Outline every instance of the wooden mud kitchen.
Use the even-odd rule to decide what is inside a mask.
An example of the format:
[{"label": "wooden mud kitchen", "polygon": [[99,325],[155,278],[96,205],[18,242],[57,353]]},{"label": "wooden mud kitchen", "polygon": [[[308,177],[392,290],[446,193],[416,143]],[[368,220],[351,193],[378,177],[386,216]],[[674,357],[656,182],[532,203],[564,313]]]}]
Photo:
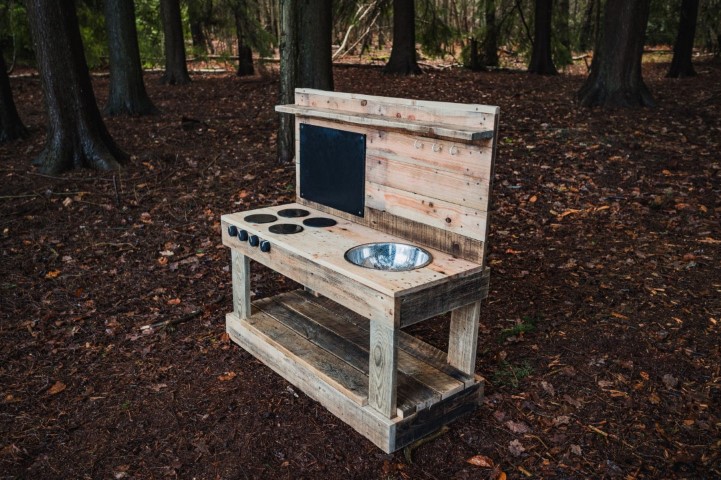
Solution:
[{"label": "wooden mud kitchen", "polygon": [[[223,244],[231,249],[234,310],[225,317],[231,339],[386,452],[402,448],[476,408],[482,396],[483,380],[475,371],[480,302],[488,293],[489,271],[485,266],[485,245],[498,120],[498,107],[434,102],[298,89],[294,105],[276,106],[278,112],[295,115],[297,203],[223,215],[222,221]],[[250,302],[251,258],[302,285],[304,289]],[[451,311],[448,353],[442,351],[404,332],[402,328]]]}]

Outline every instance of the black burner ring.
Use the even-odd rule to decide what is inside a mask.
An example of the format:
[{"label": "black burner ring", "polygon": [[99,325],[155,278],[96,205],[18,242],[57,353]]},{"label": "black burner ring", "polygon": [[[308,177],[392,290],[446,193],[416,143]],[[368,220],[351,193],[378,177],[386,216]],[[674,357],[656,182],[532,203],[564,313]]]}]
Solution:
[{"label": "black burner ring", "polygon": [[290,208],[286,209],[280,210],[276,213],[281,217],[292,218],[304,217],[309,216],[310,212],[306,210],[298,208]]},{"label": "black burner ring", "polygon": [[286,235],[287,234],[294,234],[299,233],[303,231],[303,227],[299,225],[293,224],[277,224],[270,226],[268,230],[270,233]]},{"label": "black burner ring", "polygon": [[314,217],[303,220],[303,224],[310,227],[322,228],[323,227],[330,227],[336,225],[337,223],[336,221],[330,218],[322,217]]},{"label": "black burner ring", "polygon": [[277,221],[277,217],[273,215],[269,214],[252,214],[245,217],[244,220],[245,222],[257,224],[271,223]]}]

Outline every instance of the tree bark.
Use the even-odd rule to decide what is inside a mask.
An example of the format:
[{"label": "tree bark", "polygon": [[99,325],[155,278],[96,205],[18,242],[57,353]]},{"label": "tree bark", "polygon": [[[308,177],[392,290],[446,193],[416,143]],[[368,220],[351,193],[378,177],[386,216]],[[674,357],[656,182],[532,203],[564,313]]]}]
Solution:
[{"label": "tree bark", "polygon": [[327,90],[333,90],[332,59],[332,0],[298,0],[299,7],[298,12],[298,83],[297,87]]},{"label": "tree bark", "polygon": [[6,65],[1,51],[0,54],[0,143],[23,137],[27,132],[19,116],[13,99],[10,82]]},{"label": "tree bark", "polygon": [[579,37],[579,50],[582,52],[586,52],[590,47],[592,42],[593,18],[594,7],[597,1],[598,0],[588,0],[587,7],[583,18],[584,18]]},{"label": "tree bark", "polygon": [[237,76],[244,76],[255,75],[251,48],[244,43],[244,34],[242,14],[243,15],[242,9],[238,3],[234,10],[234,14],[238,47],[238,62]]},{"label": "tree bark", "polygon": [[594,53],[590,74],[577,95],[580,105],[588,107],[594,106],[623,107],[654,106],[654,101],[642,77],[641,65],[646,27],[648,20],[651,0],[638,0],[631,2],[623,0],[607,0],[604,15],[603,30]]},{"label": "tree bark", "polygon": [[484,11],[486,31],[484,42],[484,51],[483,58],[486,66],[495,67],[499,67],[498,46],[498,27],[496,23],[496,7],[495,0],[485,0]]},{"label": "tree bark", "polygon": [[33,162],[45,173],[57,173],[76,168],[84,167],[102,170],[119,169],[128,159],[127,155],[115,144],[107,130],[97,106],[83,49],[74,3],[68,1],[26,0],[26,5],[31,33],[34,41],[36,59],[48,113],[47,141],[43,151]]},{"label": "tree bark", "polygon": [[106,25],[109,42],[110,74],[110,81],[108,102],[105,108],[105,113],[110,116],[126,114],[131,115],[144,115],[158,112],[147,94],[144,83],[137,37],[134,2],[125,0],[105,0]]},{"label": "tree bark", "polygon": [[672,62],[667,77],[674,78],[680,78],[696,76],[692,61],[692,56],[699,6],[699,0],[683,0],[681,7],[679,27],[674,47],[674,52]]},{"label": "tree bark", "polygon": [[570,0],[559,0],[558,5],[558,36],[559,42],[565,51],[562,59],[557,58],[556,61],[562,65],[569,65],[572,60],[572,49],[570,37]]},{"label": "tree bark", "polygon": [[552,59],[551,39],[553,0],[535,0],[535,15],[534,42],[532,50],[532,54],[528,69],[529,73],[545,75],[553,75],[558,74]]},{"label": "tree bark", "polygon": [[415,43],[415,7],[414,0],[393,0],[393,40],[390,59],[384,68],[383,72],[387,74],[408,75],[417,75],[423,73],[417,63]]},{"label": "tree bark", "polygon": [[185,49],[181,16],[179,0],[160,0],[160,8],[163,27],[164,37],[165,71],[161,79],[161,83],[173,85],[181,85],[190,83],[190,79],[187,68]]},{"label": "tree bark", "polygon": [[[280,55],[280,94],[279,103],[283,105],[295,103],[294,91],[297,84],[297,63],[298,45],[297,38],[298,30],[296,14],[297,0],[280,0],[280,41],[279,45]],[[287,163],[293,160],[295,153],[294,135],[295,131],[294,116],[289,114],[279,114],[280,121],[277,141],[278,149],[278,158],[280,162]]]},{"label": "tree bark", "polygon": [[[331,0],[280,0],[281,13],[280,58],[280,104],[293,104],[295,100],[295,88],[312,88],[324,90],[333,90],[332,63],[332,17]],[[287,114],[280,114],[280,123],[278,135],[278,157],[280,162],[290,162],[295,156],[295,129],[294,116]]]}]

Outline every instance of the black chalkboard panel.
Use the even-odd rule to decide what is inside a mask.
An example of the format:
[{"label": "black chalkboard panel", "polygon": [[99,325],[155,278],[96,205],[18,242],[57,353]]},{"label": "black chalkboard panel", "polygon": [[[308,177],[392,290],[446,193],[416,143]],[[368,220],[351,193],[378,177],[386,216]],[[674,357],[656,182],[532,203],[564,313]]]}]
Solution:
[{"label": "black chalkboard panel", "polygon": [[300,124],[300,197],[351,214],[362,217],[364,213],[365,197],[365,171],[366,135],[335,129],[305,124]]}]

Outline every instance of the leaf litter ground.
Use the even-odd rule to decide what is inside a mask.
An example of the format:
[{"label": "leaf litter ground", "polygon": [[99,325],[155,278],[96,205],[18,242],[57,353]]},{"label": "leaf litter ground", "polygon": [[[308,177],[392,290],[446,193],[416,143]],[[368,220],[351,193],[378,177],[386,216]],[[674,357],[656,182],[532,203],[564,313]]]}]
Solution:
[{"label": "leaf litter ground", "polygon": [[[13,78],[14,95],[31,137],[1,146],[0,237],[0,478],[473,478],[709,478],[721,476],[721,160],[721,65],[698,64],[699,78],[665,80],[666,64],[647,64],[645,76],[660,106],[652,110],[578,110],[572,100],[584,77],[575,74],[544,78],[518,73],[429,72],[418,78],[386,78],[376,68],[336,68],[337,90],[423,99],[500,105],[502,111],[493,197],[490,265],[492,269],[491,293],[483,308],[477,371],[488,379],[483,407],[411,452],[386,455],[226,338],[223,314],[232,308],[228,253],[220,243],[220,214],[293,200],[294,167],[275,163],[277,78],[271,75],[242,80],[230,75],[196,75],[188,87],[161,87],[152,73],[146,80],[150,94],[163,113],[154,117],[106,119],[112,134],[133,158],[122,173],[74,172],[51,178],[38,173],[29,163],[43,146],[45,117],[38,77]],[[253,267],[252,290],[258,299],[296,286],[257,265]],[[444,317],[412,328],[411,332],[445,349],[448,321]],[[144,335],[140,326],[180,318],[188,320]],[[107,94],[107,77],[93,80],[101,106]]]}]

